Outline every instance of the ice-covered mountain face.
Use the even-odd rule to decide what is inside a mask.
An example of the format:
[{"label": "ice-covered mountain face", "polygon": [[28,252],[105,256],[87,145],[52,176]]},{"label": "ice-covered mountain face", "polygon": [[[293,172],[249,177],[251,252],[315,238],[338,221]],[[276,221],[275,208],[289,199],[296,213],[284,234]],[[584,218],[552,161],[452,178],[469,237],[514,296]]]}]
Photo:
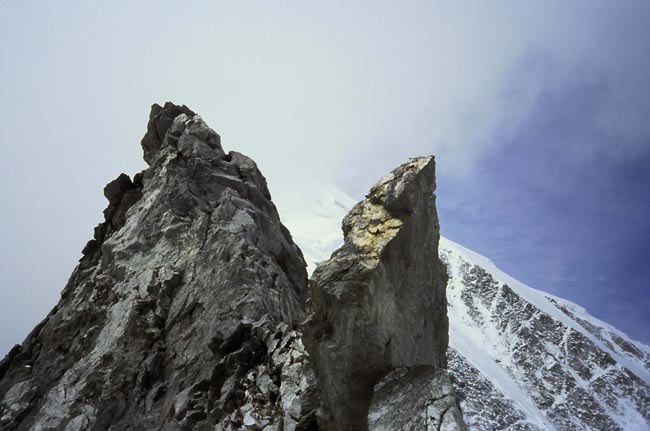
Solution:
[{"label": "ice-covered mountain face", "polygon": [[442,240],[441,257],[447,264],[449,275],[447,294],[449,303],[450,335],[449,366],[457,381],[466,421],[470,429],[565,430],[650,430],[650,348],[629,339],[625,334],[591,316],[582,308],[570,302],[528,287],[499,270],[491,261],[449,240]]},{"label": "ice-covered mountain face", "polygon": [[[449,369],[460,397],[465,420],[470,430],[618,430],[629,431],[650,429],[650,348],[632,340],[611,326],[591,316],[578,305],[527,286],[502,272],[488,259],[445,238],[440,239],[440,255],[449,272],[447,293],[450,330]],[[313,182],[304,187],[308,192],[276,197],[281,216],[304,253],[311,273],[318,261],[327,260],[331,251],[342,243],[341,220],[356,201],[340,190],[328,184]]]}]

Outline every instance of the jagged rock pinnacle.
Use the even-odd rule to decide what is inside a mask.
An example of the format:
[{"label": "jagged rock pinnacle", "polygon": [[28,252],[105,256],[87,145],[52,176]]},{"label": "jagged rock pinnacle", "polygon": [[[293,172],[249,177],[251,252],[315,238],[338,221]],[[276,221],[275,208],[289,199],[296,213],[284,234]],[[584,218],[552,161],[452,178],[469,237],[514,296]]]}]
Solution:
[{"label": "jagged rock pinnacle", "polygon": [[316,368],[322,392],[323,412],[320,425],[326,430],[350,431],[368,429],[367,417],[375,386],[386,373],[402,367],[427,366],[432,370],[445,369],[448,332],[445,290],[447,278],[445,269],[438,257],[439,228],[435,205],[435,170],[433,157],[423,157],[410,160],[380,180],[370,191],[366,199],[355,206],[343,220],[344,245],[332,254],[331,259],[317,266],[310,282],[311,313],[305,324],[305,342]]},{"label": "jagged rock pinnacle", "polygon": [[[312,314],[306,320],[307,278],[302,254],[281,222],[264,179],[253,160],[237,152],[224,152],[218,134],[189,108],[168,103],[153,106],[142,146],[149,168],[132,178],[122,173],[103,189],[109,205],[51,314],[0,362],[0,429],[9,431],[118,430],[303,431],[324,430],[412,429],[424,419],[438,430],[461,430],[453,392],[446,373],[447,323],[445,293],[446,274],[437,256],[439,230],[435,207],[434,158],[414,158],[382,179],[344,219],[345,244],[330,261],[318,267],[311,283]],[[321,374],[319,388],[299,323],[306,322],[307,342]],[[399,399],[426,400],[405,406]]]},{"label": "jagged rock pinnacle", "polygon": [[310,380],[308,360],[294,326],[304,319],[307,282],[303,256],[280,221],[263,177],[252,160],[237,152],[224,153],[218,135],[187,107],[167,103],[162,107],[154,104],[142,146],[149,169],[131,179],[123,173],[103,190],[109,204],[92,240],[84,248],[82,261],[72,274],[59,303],[39,326],[0,363],[0,428],[4,430],[81,430],[130,429],[138,430],[239,429],[244,423],[261,428],[266,423],[285,423],[285,429],[308,426],[310,412],[309,389],[303,382]]},{"label": "jagged rock pinnacle", "polygon": [[152,105],[149,121],[147,127],[147,131],[141,142],[144,153],[144,160],[151,165],[163,143],[165,137],[168,130],[171,126],[175,118],[184,113],[189,118],[193,118],[196,114],[185,105],[177,106],[170,102],[166,102],[163,108],[157,104]]}]

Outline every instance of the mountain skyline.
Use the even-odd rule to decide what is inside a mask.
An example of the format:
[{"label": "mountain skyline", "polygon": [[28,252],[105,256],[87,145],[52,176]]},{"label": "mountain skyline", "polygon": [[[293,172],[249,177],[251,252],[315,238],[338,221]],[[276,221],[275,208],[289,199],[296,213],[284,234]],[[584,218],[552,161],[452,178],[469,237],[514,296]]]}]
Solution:
[{"label": "mountain skyline", "polygon": [[[646,430],[650,421],[646,406],[650,401],[650,347],[630,339],[616,328],[595,318],[579,305],[524,284],[498,268],[490,259],[441,236],[439,251],[448,273],[447,294],[449,322],[449,372],[454,378],[454,386],[461,400],[461,407],[468,429],[537,431],[559,429]],[[311,271],[317,262],[328,260],[329,254],[341,244],[339,221],[356,201],[331,185],[312,183],[306,186],[312,191],[310,195],[280,197],[280,207],[285,209],[285,222],[294,234],[295,241],[304,251]]]},{"label": "mountain skyline", "polygon": [[[306,181],[272,200],[265,179],[253,160],[238,152],[224,152],[219,135],[188,107],[171,104],[153,106],[142,147],[149,168],[131,178],[122,174],[103,189],[109,204],[55,308],[1,363],[2,423],[11,429],[103,427],[169,428],[207,426],[221,429],[260,428],[274,422],[284,429],[354,429],[367,428],[395,429],[403,425],[439,429],[492,429],[535,431],[561,429],[645,430],[650,422],[650,348],[590,315],[579,305],[527,286],[500,270],[487,258],[439,235],[433,157],[412,158],[379,180],[361,203],[329,183]],[[300,246],[305,250],[310,269],[341,244],[342,227],[346,242],[308,278]],[[351,409],[335,393],[358,398]],[[389,373],[345,370],[368,369],[371,363]],[[420,360],[407,356],[435,354]]]},{"label": "mountain skyline", "polygon": [[650,131],[648,122],[650,81],[650,5],[629,1],[611,4],[588,2],[505,2],[499,7],[461,2],[450,4],[423,1],[409,4],[367,2],[308,5],[298,2],[249,6],[224,2],[198,2],[182,6],[172,2],[97,5],[71,1],[48,4],[3,2],[0,6],[0,53],[6,60],[0,74],[0,113],[6,126],[0,129],[0,203],[0,253],[5,275],[0,288],[0,355],[19,343],[55,304],[106,202],[100,194],[105,184],[121,172],[133,174],[143,169],[138,143],[144,133],[142,125],[151,104],[171,100],[194,108],[223,136],[226,147],[252,156],[267,176],[272,195],[296,193],[300,182],[323,178],[357,199],[383,174],[411,156],[436,154],[438,170],[438,203],[442,234],[492,259],[500,267],[517,278],[584,306],[590,313],[648,344],[650,335],[650,198]]}]

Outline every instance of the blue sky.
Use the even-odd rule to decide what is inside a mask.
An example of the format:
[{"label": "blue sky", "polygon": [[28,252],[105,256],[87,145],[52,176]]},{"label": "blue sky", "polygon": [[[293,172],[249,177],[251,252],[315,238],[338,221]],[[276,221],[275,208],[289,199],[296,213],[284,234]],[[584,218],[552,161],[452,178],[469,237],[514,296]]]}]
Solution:
[{"label": "blue sky", "polygon": [[[443,233],[488,256],[507,272],[530,285],[573,301],[587,308],[589,312],[639,340],[649,342],[650,316],[650,174],[650,151],[643,151],[631,157],[618,158],[605,151],[597,151],[587,156],[576,150],[575,146],[588,146],[602,137],[590,130],[574,129],[571,125],[588,123],[588,118],[572,117],[564,109],[547,109],[544,105],[510,137],[502,147],[486,156],[479,164],[480,170],[470,179],[455,181],[444,177],[439,180],[439,209]],[[574,99],[562,101],[568,104],[576,103]]]},{"label": "blue sky", "polygon": [[[647,79],[638,86],[625,91],[637,91],[644,101],[633,96],[616,102],[618,81],[650,70],[650,51],[647,44],[634,60],[614,50],[607,50],[608,61],[626,63],[637,70],[632,73],[617,71],[617,75],[607,76],[601,68],[558,80],[548,80],[525,119],[506,135],[497,137],[502,143],[498,150],[488,153],[478,164],[481,173],[469,180],[442,182],[441,201],[442,223],[449,235],[489,255],[510,273],[532,285],[585,306],[591,313],[646,343],[650,341],[650,198],[650,134],[646,119],[650,111],[646,96],[650,91]],[[460,198],[454,206],[447,206],[446,193]],[[494,244],[502,244],[496,251],[492,248]]]},{"label": "blue sky", "polygon": [[111,2],[110,6],[81,1],[35,2],[0,2],[0,116],[3,120],[0,135],[0,258],[4,268],[0,292],[0,354],[22,339],[53,306],[105,206],[101,188],[121,172],[134,173],[144,168],[139,145],[151,103],[171,100],[191,106],[220,134],[225,148],[253,156],[268,179],[271,190],[286,190],[306,176],[325,178],[358,198],[382,175],[413,155],[437,154],[440,210],[443,234],[491,258],[501,268],[530,285],[580,303],[597,316],[650,345],[650,273],[650,173],[650,6],[646,1],[450,2],[333,1],[319,4],[301,1],[271,2],[171,1]]}]

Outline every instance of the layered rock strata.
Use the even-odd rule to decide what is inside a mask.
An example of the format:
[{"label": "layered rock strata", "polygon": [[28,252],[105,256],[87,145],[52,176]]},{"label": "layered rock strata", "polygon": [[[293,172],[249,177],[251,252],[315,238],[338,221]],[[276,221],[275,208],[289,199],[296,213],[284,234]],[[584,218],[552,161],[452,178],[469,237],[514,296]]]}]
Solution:
[{"label": "layered rock strata", "polygon": [[[324,430],[355,431],[368,429],[368,415],[376,385],[386,374],[399,368],[427,367],[431,370],[445,370],[448,339],[447,303],[445,293],[447,273],[438,256],[439,227],[435,204],[435,170],[433,157],[413,158],[381,179],[370,191],[366,199],[355,206],[343,220],[344,245],[333,253],[331,259],[317,266],[310,282],[310,314],[305,324],[305,343],[315,365],[320,384],[323,407],[318,420]],[[397,380],[390,384],[396,394],[408,387],[408,381]],[[454,397],[452,393],[449,413],[460,417]],[[381,403],[395,407],[395,403],[386,402],[386,396],[381,396]],[[384,423],[379,429],[386,429],[385,422],[370,419],[371,424]],[[443,372],[442,380],[449,379]],[[408,379],[408,372],[401,377]]]},{"label": "layered rock strata", "polygon": [[284,430],[307,429],[314,426],[313,376],[296,325],[304,319],[307,281],[303,257],[279,219],[264,178],[251,159],[236,152],[224,153],[219,136],[188,108],[167,103],[164,107],[154,105],[142,145],[149,168],[132,179],[123,173],[103,190],[110,204],[104,213],[105,221],[97,227],[54,310],[0,364],[0,428],[4,430],[109,430],[263,429]]}]

